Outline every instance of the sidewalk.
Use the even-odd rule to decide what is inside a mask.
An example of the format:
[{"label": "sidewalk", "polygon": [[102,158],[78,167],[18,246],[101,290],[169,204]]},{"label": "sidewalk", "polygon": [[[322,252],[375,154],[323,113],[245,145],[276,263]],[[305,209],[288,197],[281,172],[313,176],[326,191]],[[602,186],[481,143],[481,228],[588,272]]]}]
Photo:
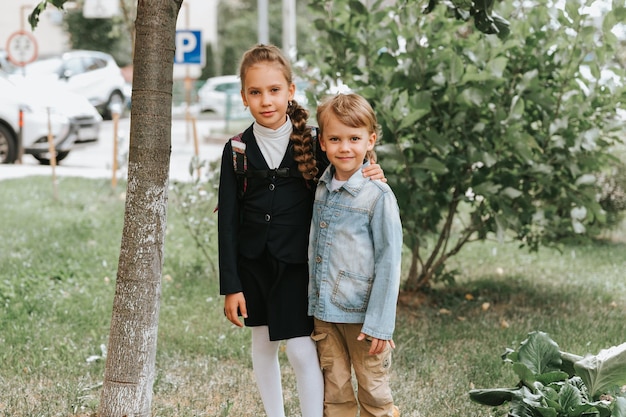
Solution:
[{"label": "sidewalk", "polygon": [[[86,178],[112,178],[113,144],[113,122],[103,122],[98,143],[80,148],[71,151],[67,158],[55,167],[55,173],[57,177],[68,176],[76,176]],[[192,178],[189,172],[189,164],[196,152],[193,137],[193,130],[191,124],[186,122],[183,117],[174,117],[172,121],[172,129],[170,163],[170,180],[188,181]],[[200,159],[212,161],[221,157],[223,147],[229,136],[223,133],[225,123],[224,120],[202,118],[196,121],[196,128],[198,140],[198,155]],[[22,164],[0,164],[0,180],[19,178],[30,176],[52,176],[52,166],[41,165],[30,155],[23,155]],[[124,156],[128,154],[130,120],[126,118],[120,120],[118,126],[118,155]],[[118,174],[118,180],[125,179],[126,171]]]}]

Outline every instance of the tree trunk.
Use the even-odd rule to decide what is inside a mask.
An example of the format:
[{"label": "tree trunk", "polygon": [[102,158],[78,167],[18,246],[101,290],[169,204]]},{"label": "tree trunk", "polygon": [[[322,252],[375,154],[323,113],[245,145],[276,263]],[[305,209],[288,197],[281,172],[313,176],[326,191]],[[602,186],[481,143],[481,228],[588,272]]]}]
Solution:
[{"label": "tree trunk", "polygon": [[128,176],[125,213],[104,380],[98,417],[142,417],[151,415],[152,392],[155,374],[155,362],[167,209],[171,138],[172,80],[175,43],[176,20],[183,0],[137,0],[136,45],[133,62],[134,67]]},{"label": "tree trunk", "polygon": [[420,248],[419,243],[415,243],[415,244],[411,250],[411,262],[409,271],[407,279],[404,286],[406,291],[415,291],[418,286],[420,274],[420,268],[418,268],[419,261],[419,250]]}]

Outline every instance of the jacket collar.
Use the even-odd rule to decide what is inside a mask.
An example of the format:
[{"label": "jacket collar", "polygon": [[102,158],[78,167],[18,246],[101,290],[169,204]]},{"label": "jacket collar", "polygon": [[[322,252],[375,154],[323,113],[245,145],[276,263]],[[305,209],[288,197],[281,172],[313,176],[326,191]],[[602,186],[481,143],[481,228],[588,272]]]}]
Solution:
[{"label": "jacket collar", "polygon": [[[357,170],[342,186],[341,189],[345,190],[352,195],[356,196],[370,179],[363,176],[362,172],[362,168],[370,165],[369,160],[362,165],[361,169]],[[333,177],[335,170],[334,166],[329,165],[320,178],[319,182],[324,184],[324,186],[328,189]]]},{"label": "jacket collar", "polygon": [[[248,158],[249,164],[257,169],[269,169],[269,167],[263,156],[253,132],[253,127],[251,124],[244,132],[242,136],[242,141],[246,143],[247,146],[246,151],[246,155]],[[289,161],[293,161],[293,144],[290,140],[286,151],[279,166],[280,168],[285,167],[289,167]]]}]

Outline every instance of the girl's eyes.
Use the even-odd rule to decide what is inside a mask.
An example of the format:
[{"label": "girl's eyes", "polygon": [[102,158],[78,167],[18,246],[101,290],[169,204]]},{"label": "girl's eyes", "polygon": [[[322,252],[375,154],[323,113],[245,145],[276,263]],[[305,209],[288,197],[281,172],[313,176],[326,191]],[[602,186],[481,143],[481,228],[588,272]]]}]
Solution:
[{"label": "girl's eyes", "polygon": [[354,142],[357,141],[361,140],[360,139],[360,137],[355,136],[354,138],[353,136],[350,140]]},{"label": "girl's eyes", "polygon": [[[252,90],[248,93],[251,95],[257,95],[261,94],[261,92],[257,90]],[[270,88],[270,92],[275,93],[280,92],[280,88],[276,87],[271,89]]]}]

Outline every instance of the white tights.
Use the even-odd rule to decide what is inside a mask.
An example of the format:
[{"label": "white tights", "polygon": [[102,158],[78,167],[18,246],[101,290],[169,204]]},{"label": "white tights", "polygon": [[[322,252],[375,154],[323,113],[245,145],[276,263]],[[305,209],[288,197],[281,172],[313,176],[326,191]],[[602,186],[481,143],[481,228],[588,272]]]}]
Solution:
[{"label": "white tights", "polygon": [[[302,417],[323,417],[323,378],[319,364],[315,344],[309,336],[286,339],[286,351],[288,359],[295,373]],[[251,327],[252,335],[252,360],[254,373],[267,417],[285,417],[278,352],[280,341],[269,341],[268,326]]]}]

